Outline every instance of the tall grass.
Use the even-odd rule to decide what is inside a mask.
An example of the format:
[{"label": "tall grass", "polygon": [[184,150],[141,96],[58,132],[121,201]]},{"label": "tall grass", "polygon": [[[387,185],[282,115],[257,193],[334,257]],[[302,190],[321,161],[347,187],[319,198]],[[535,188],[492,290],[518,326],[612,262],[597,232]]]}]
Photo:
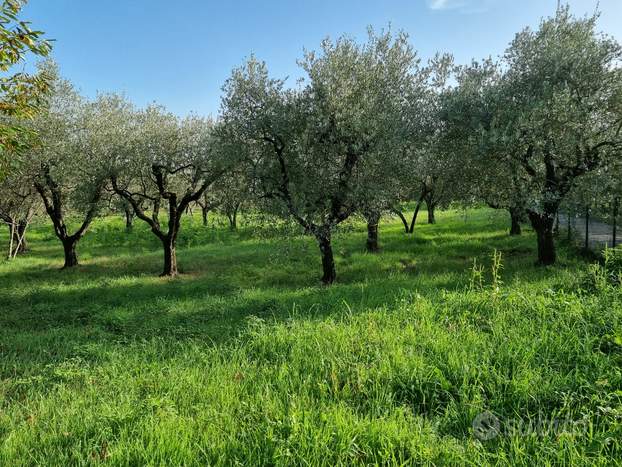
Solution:
[{"label": "tall grass", "polygon": [[[48,225],[35,226],[29,237],[32,253],[0,264],[0,466],[280,465],[619,465],[622,409],[622,340],[620,295],[615,272],[583,264],[570,247],[560,249],[560,266],[535,269],[535,238],[531,232],[517,239],[506,235],[506,220],[481,209],[466,216],[454,210],[438,214],[438,225],[419,225],[411,236],[390,218],[381,225],[381,253],[364,253],[365,227],[357,223],[334,239],[339,283],[327,288],[318,283],[322,265],[312,238],[277,239],[249,225],[231,233],[225,226],[204,227],[190,218],[182,228],[178,260],[182,274],[178,279],[158,279],[162,260],[156,237],[140,224],[129,235],[118,218],[100,219],[79,245],[83,266],[62,272],[62,250]],[[499,431],[474,432],[473,423],[482,418],[499,421]],[[0,243],[9,233],[0,229]]]}]

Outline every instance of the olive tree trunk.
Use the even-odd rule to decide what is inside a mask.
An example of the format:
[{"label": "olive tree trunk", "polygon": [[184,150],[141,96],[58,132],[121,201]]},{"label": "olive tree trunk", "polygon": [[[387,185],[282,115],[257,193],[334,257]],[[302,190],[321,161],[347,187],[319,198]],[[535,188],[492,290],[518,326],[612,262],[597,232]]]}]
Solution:
[{"label": "olive tree trunk", "polygon": [[230,227],[232,231],[233,230],[237,229],[237,216],[240,204],[236,203],[231,209],[226,212],[226,216],[227,216],[230,223]]},{"label": "olive tree trunk", "polygon": [[77,248],[77,244],[80,238],[76,238],[75,236],[69,236],[61,240],[63,245],[65,262],[63,268],[64,269],[79,266],[78,259]]},{"label": "olive tree trunk", "polygon": [[553,233],[555,215],[555,211],[546,210],[543,213],[529,212],[529,218],[537,236],[538,258],[537,265],[553,265],[556,261],[556,250]]},{"label": "olive tree trunk", "polygon": [[428,201],[426,203],[428,215],[428,224],[436,224],[435,213],[436,204],[432,202]]},{"label": "olive tree trunk", "polygon": [[414,232],[414,228],[421,206],[423,202],[423,194],[422,197],[418,200],[413,216],[408,233],[412,233]]},{"label": "olive tree trunk", "polygon": [[13,255],[19,254],[23,254],[28,251],[28,247],[25,234],[26,230],[28,226],[28,222],[22,219],[17,222],[13,231],[13,243],[16,247]]},{"label": "olive tree trunk", "polygon": [[161,239],[163,245],[164,255],[164,268],[161,277],[174,277],[178,275],[178,271],[176,255],[176,241],[169,234]]},{"label": "olive tree trunk", "polygon": [[522,234],[520,222],[521,222],[522,218],[521,214],[515,209],[509,209],[511,220],[510,236],[519,236]]},{"label": "olive tree trunk", "polygon": [[403,224],[405,229],[405,233],[408,234],[409,232],[409,226],[407,221],[403,214],[398,210],[394,208],[391,208],[392,212],[393,212],[398,215]]},{"label": "olive tree trunk", "polygon": [[133,230],[134,224],[134,219],[135,215],[133,210],[129,207],[124,207],[124,209],[126,220],[126,230],[129,231]]},{"label": "olive tree trunk", "polygon": [[365,217],[367,224],[367,230],[368,232],[366,244],[366,250],[369,252],[376,252],[379,250],[378,243],[378,229],[379,221],[381,216],[380,212],[376,211],[365,212]]},{"label": "olive tree trunk", "polygon": [[333,284],[336,280],[336,272],[332,248],[331,241],[331,235],[329,227],[324,226],[317,229],[316,237],[320,251],[322,263],[323,273],[322,282],[325,284]]},{"label": "olive tree trunk", "polygon": [[53,224],[55,233],[63,245],[65,260],[63,269],[79,266],[76,247],[78,242],[85,234],[92,221],[95,217],[98,211],[98,204],[100,200],[103,187],[103,181],[100,181],[98,188],[92,192],[88,210],[84,216],[84,220],[78,230],[71,236],[67,231],[67,227],[64,221],[63,211],[65,203],[61,187],[51,178],[49,165],[43,166],[43,180],[35,182],[34,186],[40,195],[44,204],[45,209]]}]

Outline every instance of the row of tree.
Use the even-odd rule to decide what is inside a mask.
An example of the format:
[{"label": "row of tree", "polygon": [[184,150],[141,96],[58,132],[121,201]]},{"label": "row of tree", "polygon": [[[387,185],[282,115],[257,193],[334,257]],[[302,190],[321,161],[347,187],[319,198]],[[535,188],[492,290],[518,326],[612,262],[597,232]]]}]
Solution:
[{"label": "row of tree", "polygon": [[[205,215],[218,204],[228,213],[232,226],[241,203],[250,201],[255,209],[295,222],[318,240],[325,284],[336,281],[331,235],[339,224],[358,212],[368,223],[368,250],[377,250],[378,222],[383,213],[392,212],[401,217],[406,233],[412,233],[419,207],[426,202],[430,222],[434,222],[434,207],[453,201],[482,201],[511,213],[513,235],[520,233],[520,223],[528,218],[537,234],[539,264],[549,265],[556,261],[552,222],[563,200],[576,188],[617,192],[622,144],[622,75],[619,65],[622,49],[614,39],[595,34],[595,17],[574,18],[567,7],[559,7],[555,17],[543,20],[538,31],[526,29],[517,35],[498,64],[491,60],[455,67],[451,55],[438,55],[423,67],[404,32],[375,34],[370,27],[368,41],[361,45],[349,36],[323,41],[320,53],[306,51],[299,64],[308,76],[290,88],[284,80],[270,78],[265,64],[251,56],[224,84],[221,110],[216,121],[193,114],[181,120],[155,104],[139,110],[122,95],[105,92],[92,101],[83,98],[48,59],[42,66],[55,83],[55,92],[46,102],[46,114],[33,119],[32,127],[42,141],[42,148],[29,150],[22,170],[0,185],[0,212],[10,212],[16,245],[26,246],[22,228],[41,202],[65,248],[65,268],[77,265],[76,245],[102,207],[114,197],[127,213],[146,222],[164,246],[164,275],[177,275],[175,248],[182,213],[199,203]],[[414,218],[409,222],[399,208],[403,201],[417,201]],[[65,220],[68,212],[81,216],[80,226],[70,232]],[[160,213],[166,212],[166,225],[160,221]]]}]

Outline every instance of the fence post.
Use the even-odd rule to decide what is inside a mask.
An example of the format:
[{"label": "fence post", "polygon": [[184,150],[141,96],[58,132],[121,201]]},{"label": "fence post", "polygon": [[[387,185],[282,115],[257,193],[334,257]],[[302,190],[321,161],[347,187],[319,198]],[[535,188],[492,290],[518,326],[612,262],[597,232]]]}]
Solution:
[{"label": "fence post", "polygon": [[9,261],[12,257],[13,247],[13,243],[15,227],[13,219],[11,219],[10,230],[10,239],[8,257]]},{"label": "fence post", "polygon": [[619,203],[619,198],[616,197],[614,200],[613,219],[613,246],[614,250],[616,248],[617,234],[617,222]]},{"label": "fence post", "polygon": [[585,212],[585,248],[587,249],[589,245],[588,240],[589,242],[589,205],[586,205]]}]

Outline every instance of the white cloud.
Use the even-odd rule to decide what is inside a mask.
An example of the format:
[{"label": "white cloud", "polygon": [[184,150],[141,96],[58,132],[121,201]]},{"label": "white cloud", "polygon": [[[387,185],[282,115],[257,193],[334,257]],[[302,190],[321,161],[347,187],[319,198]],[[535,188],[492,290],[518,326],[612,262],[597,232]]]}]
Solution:
[{"label": "white cloud", "polygon": [[463,7],[468,5],[471,1],[457,0],[428,0],[428,5],[430,9],[434,10],[453,9]]},{"label": "white cloud", "polygon": [[463,13],[478,13],[487,11],[499,4],[507,3],[511,0],[427,0],[428,7],[432,10],[442,10],[459,9]]},{"label": "white cloud", "polygon": [[428,1],[429,8],[432,9],[443,9],[447,8],[448,0],[431,0],[433,1]]}]

